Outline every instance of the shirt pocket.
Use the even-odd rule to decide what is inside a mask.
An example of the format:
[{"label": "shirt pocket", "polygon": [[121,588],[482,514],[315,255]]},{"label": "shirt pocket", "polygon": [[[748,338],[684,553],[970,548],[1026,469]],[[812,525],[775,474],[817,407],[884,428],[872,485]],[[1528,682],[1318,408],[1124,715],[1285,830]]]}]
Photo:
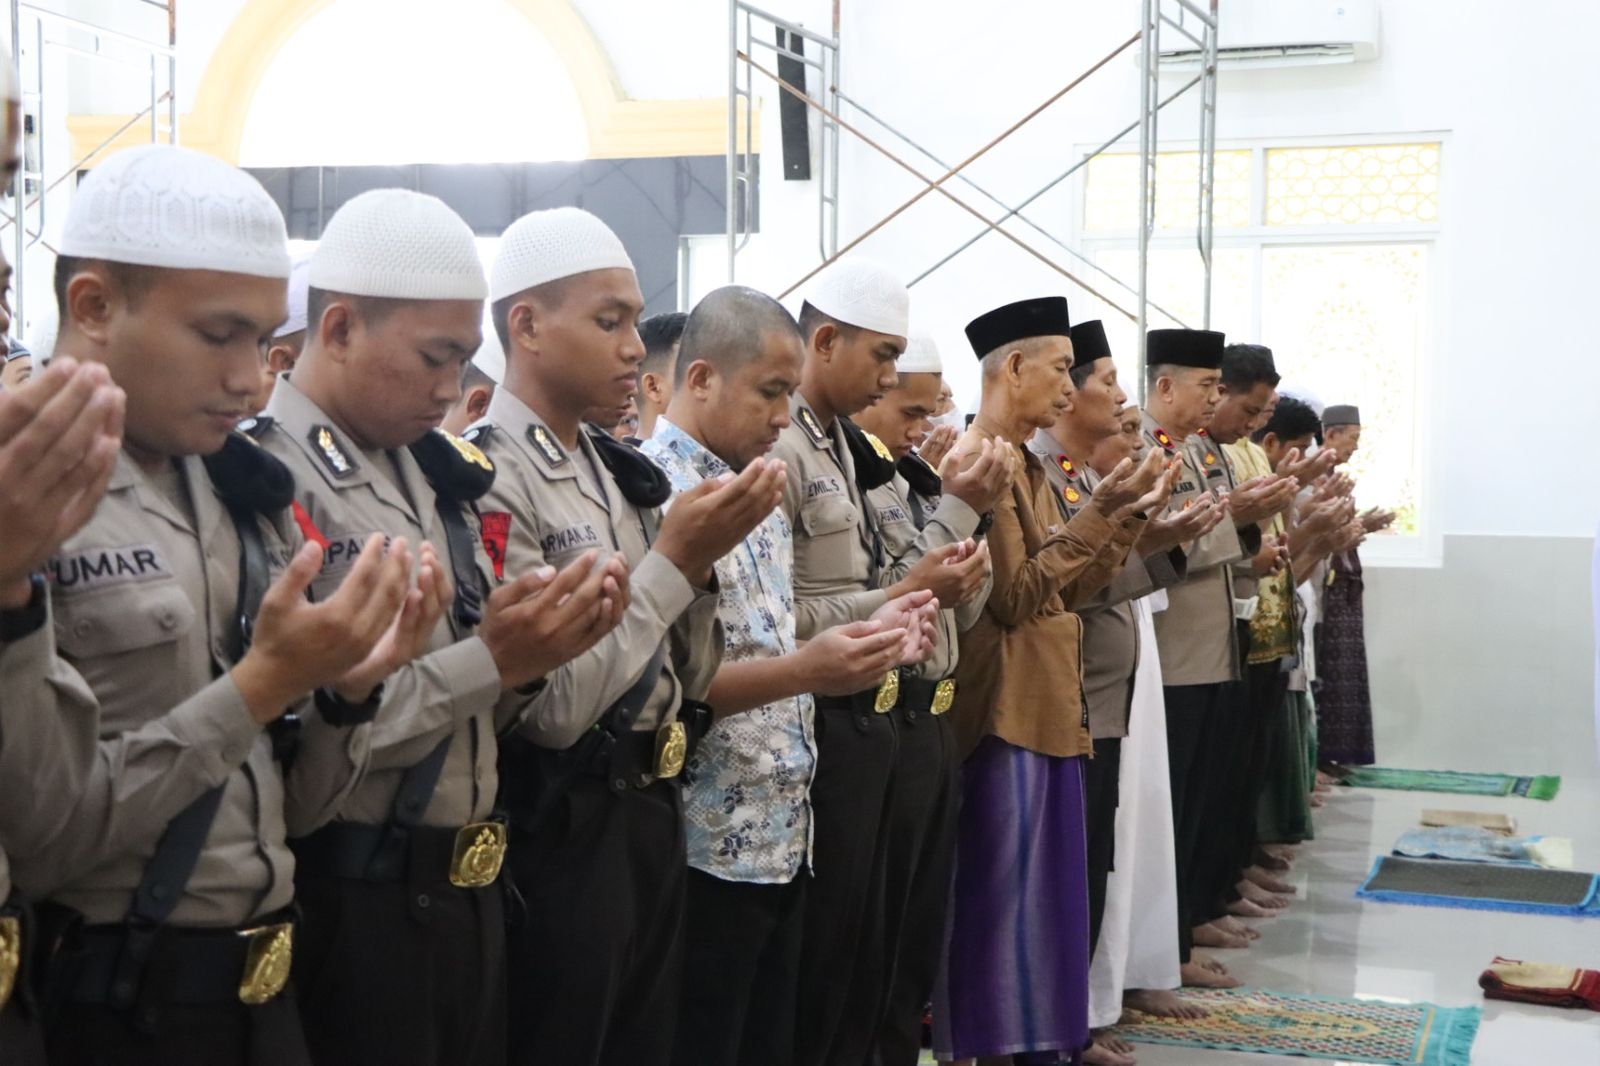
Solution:
[{"label": "shirt pocket", "polygon": [[800,516],[800,525],[807,536],[817,538],[845,532],[854,532],[858,521],[858,510],[845,495],[829,495],[812,501],[803,507]]},{"label": "shirt pocket", "polygon": [[174,643],[191,630],[197,618],[196,610],[178,581],[127,587],[58,598],[55,604],[57,643],[67,657],[80,661],[102,658]]}]

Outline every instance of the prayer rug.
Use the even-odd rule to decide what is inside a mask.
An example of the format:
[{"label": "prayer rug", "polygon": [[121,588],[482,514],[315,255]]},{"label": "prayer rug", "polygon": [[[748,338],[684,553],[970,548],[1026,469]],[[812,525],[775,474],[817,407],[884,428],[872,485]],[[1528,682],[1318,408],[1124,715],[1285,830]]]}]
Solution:
[{"label": "prayer rug", "polygon": [[1590,873],[1478,863],[1382,856],[1377,859],[1366,882],[1356,891],[1359,898],[1418,905],[1584,917],[1600,917],[1600,904],[1597,900],[1600,876]]},{"label": "prayer rug", "polygon": [[1600,1011],[1600,971],[1552,964],[1530,963],[1498,957],[1481,975],[1479,981],[1486,998],[1508,1000],[1555,1007],[1580,1008]]},{"label": "prayer rug", "polygon": [[1429,827],[1477,826],[1508,837],[1516,832],[1517,825],[1515,818],[1509,815],[1493,813],[1450,809],[1423,809],[1419,824]]},{"label": "prayer rug", "polygon": [[1560,869],[1570,869],[1573,864],[1572,841],[1567,838],[1536,836],[1525,837],[1505,836],[1477,826],[1452,826],[1409,830],[1402,834],[1392,849],[1395,855],[1424,859],[1438,859]]},{"label": "prayer rug", "polygon": [[1130,1011],[1113,1033],[1134,1042],[1400,1066],[1467,1066],[1481,1017],[1480,1007],[1447,1008],[1425,1003],[1398,1003],[1282,993],[1247,989],[1221,990],[1184,989],[1183,998],[1209,1010],[1207,1018],[1193,1020],[1161,1018]]},{"label": "prayer rug", "polygon": [[1346,769],[1337,782],[1346,786],[1372,788],[1501,796],[1519,796],[1532,799],[1552,800],[1558,792],[1561,780],[1557,775],[1520,776],[1492,773],[1480,773],[1371,767],[1355,767]]}]

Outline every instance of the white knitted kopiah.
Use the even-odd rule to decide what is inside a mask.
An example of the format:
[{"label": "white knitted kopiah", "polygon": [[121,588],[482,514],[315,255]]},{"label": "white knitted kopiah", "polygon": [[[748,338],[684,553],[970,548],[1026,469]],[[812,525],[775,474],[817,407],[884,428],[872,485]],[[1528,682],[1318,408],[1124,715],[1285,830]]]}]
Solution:
[{"label": "white knitted kopiah", "polygon": [[352,296],[420,300],[483,300],[488,289],[472,230],[458,214],[436,197],[405,189],[380,189],[366,192],[345,203],[329,220],[310,263],[309,287]]},{"label": "white knitted kopiah", "polygon": [[634,270],[634,265],[620,239],[600,218],[579,208],[563,207],[530,213],[517,220],[504,232],[492,270],[489,299],[496,301],[563,278],[596,270],[616,268]]},{"label": "white knitted kopiah", "polygon": [[310,256],[302,256],[294,260],[289,279],[287,296],[288,316],[284,323],[275,331],[274,340],[308,329],[308,286]]},{"label": "white knitted kopiah", "polygon": [[870,260],[853,257],[834,262],[817,276],[805,298],[808,303],[837,321],[890,336],[905,337],[908,331],[909,307],[909,289],[891,272]]},{"label": "white knitted kopiah", "polygon": [[154,144],[119,151],[89,173],[74,194],[59,246],[60,255],[126,264],[189,270],[205,270],[286,279],[291,267],[283,217],[274,201],[252,176],[213,157],[181,147]]},{"label": "white knitted kopiah", "polygon": [[503,384],[506,360],[491,316],[486,314],[482,327],[483,341],[472,362],[498,385]]},{"label": "white knitted kopiah", "polygon": [[942,361],[940,353],[932,337],[921,332],[913,332],[908,337],[907,347],[896,363],[897,372],[902,374],[915,373],[943,373]]}]

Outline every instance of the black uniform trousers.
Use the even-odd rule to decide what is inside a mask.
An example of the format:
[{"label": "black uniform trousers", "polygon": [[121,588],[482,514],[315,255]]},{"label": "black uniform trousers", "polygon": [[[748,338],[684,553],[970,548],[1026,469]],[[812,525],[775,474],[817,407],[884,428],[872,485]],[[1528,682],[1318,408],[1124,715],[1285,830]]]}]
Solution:
[{"label": "black uniform trousers", "polygon": [[[47,1060],[50,1066],[311,1066],[292,983],[273,1000],[260,1006],[246,1006],[238,1002],[162,1007],[160,1024],[151,1033],[135,1026],[129,1012],[103,1004],[65,1003],[53,1014],[47,1036]],[[2,1061],[11,1066],[9,1047]]]},{"label": "black uniform trousers", "polygon": [[13,1000],[0,1010],[0,1062],[10,1066],[44,1066],[45,1060],[44,1036],[35,1019],[26,1012],[20,1003]]},{"label": "black uniform trousers", "polygon": [[1240,871],[1252,864],[1258,840],[1258,816],[1261,799],[1267,788],[1274,753],[1287,726],[1286,698],[1289,675],[1282,669],[1283,659],[1276,659],[1268,662],[1248,665],[1246,678],[1251,720],[1251,746],[1244,772],[1244,789],[1239,798],[1242,805],[1235,818],[1236,834],[1233,844],[1233,866]]},{"label": "black uniform trousers", "polygon": [[505,1060],[506,973],[503,886],[498,883],[479,888],[460,888],[449,884],[449,853],[433,853],[428,869],[416,862],[407,881],[385,883],[331,876],[301,861],[295,887],[303,915],[295,952],[295,969],[308,1045],[317,1066],[380,1062],[388,1066],[502,1066]]},{"label": "black uniform trousers", "polygon": [[604,778],[580,775],[551,800],[550,811],[532,826],[514,820],[508,862],[523,905],[510,924],[508,943],[509,1003],[509,1063],[516,1066],[663,1066],[670,1061],[681,998],[685,935],[686,857],[680,791],[675,780],[613,791]]},{"label": "black uniform trousers", "polygon": [[1225,684],[1164,686],[1169,752],[1169,769],[1174,821],[1180,960],[1187,963],[1191,956],[1193,927],[1210,919],[1195,916],[1207,908],[1197,890],[1201,889],[1199,862],[1207,800],[1210,794],[1213,767],[1209,762],[1213,735],[1218,729]]},{"label": "black uniform trousers", "polygon": [[800,951],[804,927],[804,903],[810,872],[804,869],[788,884],[734,882],[692,868],[688,871],[685,957],[682,996],[672,1060],[673,1066],[790,1066],[795,1040]]},{"label": "black uniform trousers", "polygon": [[922,1024],[940,964],[953,880],[960,763],[950,714],[931,715],[925,702],[919,710],[905,694],[895,713],[899,748],[885,829],[887,913],[900,919],[889,928],[888,980],[884,992],[884,1007],[875,1038],[876,1051],[857,1059],[853,1045],[844,1045],[851,1056],[838,1062],[871,1062],[879,1066],[915,1066],[921,1054]]},{"label": "black uniform trousers", "polygon": [[1117,809],[1119,805],[1121,738],[1113,737],[1093,740],[1093,757],[1084,763],[1090,948],[1091,958],[1097,945],[1106,905],[1108,877],[1114,866],[1114,846]]},{"label": "black uniform trousers", "polygon": [[816,697],[817,768],[811,787],[814,877],[807,891],[804,937],[801,954],[796,1061],[801,1066],[833,1066],[844,1061],[834,1056],[834,1042],[841,1033],[871,1031],[881,1014],[881,995],[859,996],[855,978],[860,967],[882,969],[883,940],[866,944],[865,937],[885,928],[886,843],[883,831],[896,761],[897,739],[893,715],[874,713],[875,692],[870,690],[846,698]]}]

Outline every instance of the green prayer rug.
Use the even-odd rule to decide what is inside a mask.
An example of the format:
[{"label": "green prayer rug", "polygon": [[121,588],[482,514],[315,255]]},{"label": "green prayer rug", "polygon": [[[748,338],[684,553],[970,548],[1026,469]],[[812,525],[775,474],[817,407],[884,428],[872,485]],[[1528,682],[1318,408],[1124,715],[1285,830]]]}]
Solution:
[{"label": "green prayer rug", "polygon": [[1399,1003],[1292,994],[1248,989],[1220,990],[1184,989],[1183,998],[1209,1010],[1207,1018],[1193,1020],[1162,1018],[1130,1011],[1112,1032],[1132,1042],[1291,1056],[1391,1066],[1468,1066],[1482,1011],[1479,1007],[1447,1008],[1425,1003]]},{"label": "green prayer rug", "polygon": [[1552,800],[1559,790],[1561,779],[1558,775],[1519,776],[1502,774],[1372,767],[1348,767],[1337,783],[1345,786],[1371,788],[1498,796],[1517,796],[1540,800]]}]

